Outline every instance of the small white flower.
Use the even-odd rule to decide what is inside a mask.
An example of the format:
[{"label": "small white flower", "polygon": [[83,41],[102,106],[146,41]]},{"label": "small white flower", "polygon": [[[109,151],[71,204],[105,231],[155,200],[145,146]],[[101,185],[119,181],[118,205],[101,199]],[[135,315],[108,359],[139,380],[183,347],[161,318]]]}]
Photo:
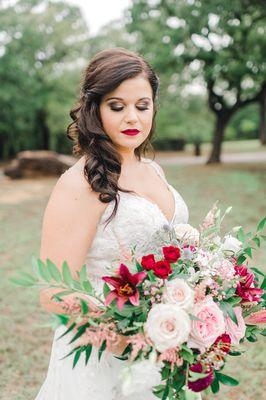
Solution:
[{"label": "small white flower", "polygon": [[163,299],[166,303],[175,304],[179,306],[181,308],[185,310],[189,310],[193,305],[194,301],[194,292],[184,280],[176,278],[176,279],[171,280],[166,282],[163,295]]},{"label": "small white flower", "polygon": [[156,349],[160,352],[162,352],[171,348],[178,346],[187,341],[191,327],[191,322],[187,313],[177,305],[171,304],[161,304],[154,304],[148,315],[147,320],[144,326],[145,332],[152,341]]},{"label": "small white flower", "polygon": [[243,245],[241,241],[230,235],[226,235],[225,238],[224,242],[221,247],[221,248],[223,251],[227,251],[235,253],[238,253],[241,249]]},{"label": "small white flower", "polygon": [[151,391],[153,387],[161,383],[161,376],[160,372],[162,365],[154,363],[149,360],[144,360],[140,361],[134,362],[130,365],[127,365],[123,367],[119,376],[121,383],[122,394],[126,397],[135,394],[143,394],[143,392]]},{"label": "small white flower", "polygon": [[175,233],[178,240],[186,242],[188,244],[194,245],[198,245],[200,235],[198,230],[190,225],[191,224],[183,224],[181,223],[174,226]]}]

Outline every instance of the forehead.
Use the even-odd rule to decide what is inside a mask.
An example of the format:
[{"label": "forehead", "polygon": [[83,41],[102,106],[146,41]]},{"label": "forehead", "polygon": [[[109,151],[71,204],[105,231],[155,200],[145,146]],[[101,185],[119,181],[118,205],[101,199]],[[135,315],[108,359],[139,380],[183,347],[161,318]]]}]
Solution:
[{"label": "forehead", "polygon": [[104,100],[108,100],[111,97],[119,97],[125,100],[134,100],[146,97],[152,100],[152,89],[150,84],[148,80],[141,76],[131,78],[123,81],[118,87],[104,96]]}]

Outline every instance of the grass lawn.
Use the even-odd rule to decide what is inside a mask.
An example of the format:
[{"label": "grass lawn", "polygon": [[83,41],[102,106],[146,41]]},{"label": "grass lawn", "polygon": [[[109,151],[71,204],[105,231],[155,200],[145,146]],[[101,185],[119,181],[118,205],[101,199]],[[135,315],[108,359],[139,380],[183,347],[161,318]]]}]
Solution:
[{"label": "grass lawn", "polygon": [[[49,318],[38,304],[37,292],[12,286],[7,280],[19,269],[26,271],[29,267],[31,254],[37,255],[39,250],[42,215],[49,195],[56,180],[51,178],[32,180],[11,181],[0,177],[0,222],[1,226],[0,247],[0,290],[1,320],[0,343],[0,398],[6,400],[27,400],[34,399],[45,377],[48,366],[52,336],[50,328],[43,326],[49,322]],[[189,207],[191,225],[197,225],[218,198],[223,209],[230,205],[233,206],[232,214],[227,219],[228,227],[242,225],[250,229],[254,229],[260,217],[266,215],[266,165],[226,165],[219,166],[171,166],[164,168],[169,180],[182,195]],[[261,339],[257,345],[246,345],[248,352],[241,358],[231,358],[225,373],[230,373],[242,383],[240,388],[223,388],[217,399],[248,400],[262,399],[266,365]],[[266,249],[261,249],[254,261],[254,266],[265,267]]]}]

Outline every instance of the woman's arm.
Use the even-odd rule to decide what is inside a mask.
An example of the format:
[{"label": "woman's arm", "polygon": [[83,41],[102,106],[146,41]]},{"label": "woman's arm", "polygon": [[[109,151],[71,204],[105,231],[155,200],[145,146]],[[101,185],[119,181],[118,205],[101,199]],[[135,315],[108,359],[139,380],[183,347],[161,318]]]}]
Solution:
[{"label": "woman's arm", "polygon": [[[83,176],[81,171],[72,167],[61,176],[57,182],[51,195],[44,214],[41,243],[40,257],[44,262],[48,258],[61,268],[63,261],[67,261],[74,279],[78,277],[77,272],[81,269],[96,232],[97,227],[102,213],[106,205],[100,202],[98,198],[98,194],[92,191],[87,181]],[[59,288],[49,288],[40,291],[40,302],[42,306],[46,311],[54,313],[65,313],[59,303],[51,299],[52,295],[63,290]],[[76,293],[64,297],[64,299],[72,298],[81,294]]]}]

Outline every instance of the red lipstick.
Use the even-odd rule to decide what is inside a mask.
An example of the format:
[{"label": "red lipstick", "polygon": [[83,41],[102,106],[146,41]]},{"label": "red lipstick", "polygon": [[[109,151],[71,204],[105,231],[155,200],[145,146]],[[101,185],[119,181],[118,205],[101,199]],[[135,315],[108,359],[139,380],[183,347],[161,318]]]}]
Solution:
[{"label": "red lipstick", "polygon": [[140,131],[137,129],[126,129],[128,130],[124,130],[121,132],[127,135],[132,136],[137,135]]}]

